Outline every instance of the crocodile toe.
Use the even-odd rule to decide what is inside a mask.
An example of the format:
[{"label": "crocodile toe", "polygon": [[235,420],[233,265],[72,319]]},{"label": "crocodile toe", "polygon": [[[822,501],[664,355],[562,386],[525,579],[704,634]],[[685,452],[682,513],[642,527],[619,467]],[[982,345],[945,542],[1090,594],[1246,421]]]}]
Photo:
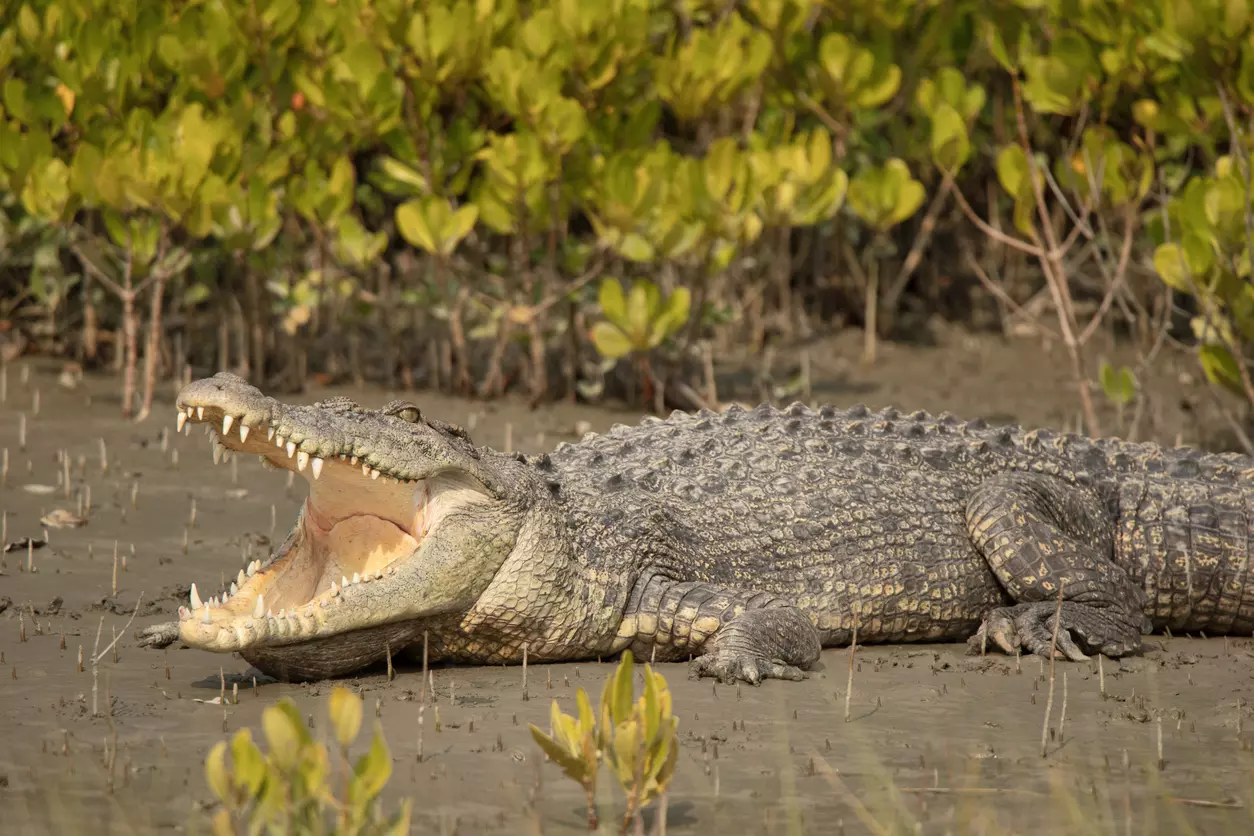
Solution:
[{"label": "crocodile toe", "polygon": [[807,677],[800,668],[751,654],[733,650],[711,652],[696,658],[690,663],[689,678],[715,677],[720,682],[728,685],[740,682],[745,682],[752,685],[760,685],[762,680],[770,678],[794,681],[803,681]]},{"label": "crocodile toe", "polygon": [[1064,601],[1060,609],[1055,602],[1026,603],[996,609],[987,613],[978,632],[967,641],[971,653],[981,653],[991,648],[997,648],[1008,654],[1024,651],[1048,657],[1054,642],[1055,620],[1060,616],[1056,645],[1057,657],[1077,661],[1086,661],[1089,653],[1098,652],[1114,659],[1137,652],[1140,646],[1141,623],[1139,618],[1117,610],[1097,608]]}]

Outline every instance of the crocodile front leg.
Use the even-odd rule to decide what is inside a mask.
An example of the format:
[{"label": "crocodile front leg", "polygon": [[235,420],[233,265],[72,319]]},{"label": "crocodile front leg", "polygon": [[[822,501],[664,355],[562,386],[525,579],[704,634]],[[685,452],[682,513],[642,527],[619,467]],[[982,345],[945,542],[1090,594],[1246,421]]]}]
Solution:
[{"label": "crocodile front leg", "polygon": [[1086,650],[1116,657],[1134,653],[1140,648],[1145,594],[1113,560],[1114,522],[1098,498],[1090,492],[1048,475],[1013,472],[991,477],[978,487],[968,501],[966,517],[969,535],[1016,604],[988,612],[978,632],[969,642],[973,652],[992,644],[1013,655],[1019,648],[1043,655],[1049,655],[1060,587],[1063,599],[1056,647],[1065,657],[1077,661],[1088,658],[1076,641]]},{"label": "crocodile front leg", "polygon": [[697,654],[690,667],[691,677],[712,676],[727,684],[741,680],[756,685],[764,678],[804,680],[804,671],[820,657],[820,638],[812,619],[785,600],[766,593],[748,592],[704,582],[676,582],[656,576],[645,583],[637,599],[628,608],[618,631],[619,642],[643,658],[654,652],[666,660]]}]

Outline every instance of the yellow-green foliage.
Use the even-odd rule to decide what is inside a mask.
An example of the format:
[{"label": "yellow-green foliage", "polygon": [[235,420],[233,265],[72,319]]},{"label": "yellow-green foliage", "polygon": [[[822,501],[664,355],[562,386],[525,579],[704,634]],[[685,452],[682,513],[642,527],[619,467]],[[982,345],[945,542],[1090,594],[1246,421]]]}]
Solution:
[{"label": "yellow-green foliage", "polygon": [[334,749],[312,737],[293,702],[287,698],[263,710],[262,726],[269,752],[263,754],[248,729],[239,730],[229,742],[215,743],[205,762],[205,775],[210,788],[221,806],[212,819],[214,836],[233,834],[297,834],[301,836],[319,834],[398,836],[409,832],[411,805],[407,798],[398,813],[385,817],[378,798],[391,776],[391,759],[378,723],[367,752],[350,765],[349,749],[358,736],[362,720],[362,699],[341,686],[332,691],[327,714],[334,738]]},{"label": "yellow-green foliage", "polygon": [[587,797],[590,830],[597,827],[595,791],[598,771],[602,761],[626,794],[626,807],[621,827],[625,833],[640,811],[666,790],[673,775],[678,755],[677,719],[672,712],[671,696],[664,677],[646,664],[643,671],[644,689],[638,699],[634,695],[634,660],[630,651],[626,651],[614,673],[608,677],[602,692],[599,713],[595,714],[583,688],[576,693],[578,716],[565,715],[555,699],[552,704],[550,733],[546,734],[534,725],[529,726],[533,737],[544,752],[570,777],[584,787]]},{"label": "yellow-green foliage", "polygon": [[602,281],[598,297],[605,320],[596,324],[592,330],[592,340],[598,351],[607,358],[618,358],[634,352],[643,353],[655,348],[684,325],[688,317],[690,302],[690,291],[682,286],[664,298],[657,285],[646,279],[636,279],[626,297],[619,282],[613,278]]},{"label": "yellow-green foliage", "polygon": [[[410,244],[439,263],[440,286],[408,295],[482,340],[496,336],[455,320],[479,315],[493,330],[511,323],[428,294],[466,295],[460,280],[480,281],[500,304],[538,305],[584,269],[594,251],[668,286],[736,269],[788,278],[789,238],[766,233],[840,221],[849,240],[887,237],[944,219],[950,188],[979,209],[999,188],[1021,242],[1052,259],[1047,226],[1083,205],[1095,239],[1130,229],[1134,261],[1153,267],[1171,287],[1198,298],[1204,366],[1212,378],[1254,397],[1233,356],[1254,331],[1254,298],[1249,279],[1250,114],[1254,107],[1254,31],[1249,0],[1012,0],[850,0],[747,0],[743,3],[642,0],[432,0],[265,0],[213,3],[136,0],[16,0],[0,10],[0,241],[24,234],[48,252],[65,244],[41,228],[98,238],[125,253],[136,280],[157,269],[165,240],[232,265],[185,278],[187,305],[204,304],[240,265],[269,276],[273,313],[293,333],[311,320],[309,308],[331,303],[376,304],[357,281],[390,243]],[[324,257],[315,269],[293,252],[270,252],[281,230],[306,235]],[[63,297],[46,256],[36,260],[31,282],[42,296]],[[494,249],[511,253],[510,269],[457,258]],[[629,352],[612,336],[596,341],[612,358]],[[1159,190],[1171,199],[1165,216],[1152,195]],[[1119,242],[1094,240],[1094,248],[1113,254]]]}]

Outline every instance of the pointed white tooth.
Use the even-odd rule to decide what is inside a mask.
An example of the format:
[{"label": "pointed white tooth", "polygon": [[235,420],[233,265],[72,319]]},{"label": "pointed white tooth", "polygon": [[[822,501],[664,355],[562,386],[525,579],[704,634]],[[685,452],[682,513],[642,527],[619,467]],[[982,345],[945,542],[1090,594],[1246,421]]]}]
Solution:
[{"label": "pointed white tooth", "polygon": [[314,457],[311,459],[312,473],[315,480],[320,478],[324,463],[323,459],[318,457]]},{"label": "pointed white tooth", "polygon": [[273,441],[275,434],[275,428],[272,426],[267,426],[267,441]]},{"label": "pointed white tooth", "polygon": [[256,600],[253,613],[254,617],[259,618],[265,613],[266,609],[263,595],[259,594]]},{"label": "pointed white tooth", "polygon": [[236,582],[238,586],[243,586],[246,582],[246,576],[242,568],[238,573],[237,577]]},{"label": "pointed white tooth", "polygon": [[228,435],[234,422],[234,416],[227,414],[223,417],[222,428],[222,435]]},{"label": "pointed white tooth", "polygon": [[333,597],[339,595],[339,588],[335,581],[333,581],[330,588],[330,595]]},{"label": "pointed white tooth", "polygon": [[364,462],[361,466],[362,471],[362,475],[368,477],[371,471],[371,469],[369,465]]},{"label": "pointed white tooth", "polygon": [[355,455],[350,456],[350,464],[356,466],[359,462],[359,458]]},{"label": "pointed white tooth", "polygon": [[177,414],[176,422],[177,432],[182,432],[187,422],[188,418],[187,414],[182,410],[180,409]]},{"label": "pointed white tooth", "polygon": [[246,571],[246,575],[250,577],[255,574],[256,570],[257,561],[253,561],[248,564]]},{"label": "pointed white tooth", "polygon": [[289,440],[286,444],[286,451],[290,459],[295,454],[296,450],[296,444]]},{"label": "pointed white tooth", "polygon": [[374,576],[376,580],[379,580],[383,578],[383,571],[381,570],[376,570],[375,574]]},{"label": "pointed white tooth", "polygon": [[191,431],[191,424],[186,424],[183,431],[186,436],[190,437]]},{"label": "pointed white tooth", "polygon": [[303,472],[308,465],[310,460],[310,455],[304,451],[300,451],[296,457],[298,471]]},{"label": "pointed white tooth", "polygon": [[196,408],[197,414],[197,421],[203,421],[204,409],[203,405]]},{"label": "pointed white tooth", "polygon": [[380,475],[380,471],[376,470],[372,470],[371,475],[372,480],[377,480]]},{"label": "pointed white tooth", "polygon": [[201,609],[202,605],[202,601],[200,597],[195,583],[192,583],[190,591],[190,603],[193,610]]},{"label": "pointed white tooth", "polygon": [[236,583],[232,582],[229,588],[229,596],[234,597],[238,591],[238,587]]},{"label": "pointed white tooth", "polygon": [[270,619],[274,618],[273,610],[268,608],[266,614],[266,618]]},{"label": "pointed white tooth", "polygon": [[352,584],[346,576],[342,576],[341,581],[341,586],[344,588]]},{"label": "pointed white tooth", "polygon": [[241,443],[246,442],[250,429],[248,425],[241,423],[239,427],[239,434]]},{"label": "pointed white tooth", "polygon": [[273,439],[275,444],[277,448],[282,449],[284,448],[286,443],[286,439],[280,434],[276,434]]},{"label": "pointed white tooth", "polygon": [[361,575],[357,572],[355,572],[351,581],[355,584],[361,583]]},{"label": "pointed white tooth", "polygon": [[215,465],[219,464],[222,460],[225,452],[225,448],[220,441],[215,438],[212,443],[213,455],[213,460]]},{"label": "pointed white tooth", "polygon": [[201,620],[203,624],[211,624],[212,620],[210,615],[210,611],[207,607],[202,610]]}]

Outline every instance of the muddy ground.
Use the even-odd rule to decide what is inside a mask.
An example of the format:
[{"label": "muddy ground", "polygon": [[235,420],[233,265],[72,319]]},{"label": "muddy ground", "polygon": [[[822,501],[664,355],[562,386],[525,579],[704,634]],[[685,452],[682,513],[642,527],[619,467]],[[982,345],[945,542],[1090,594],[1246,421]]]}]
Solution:
[{"label": "muddy ground", "polygon": [[[1254,641],[1156,636],[1142,657],[1103,664],[1058,663],[1048,756],[1039,754],[1050,672],[1038,658],[967,657],[960,646],[864,647],[857,650],[848,723],[844,719],[850,652],[830,649],[808,681],[737,688],[687,680],[684,665],[663,665],[681,722],[682,752],[669,803],[669,833],[1237,833],[1254,827]],[[7,368],[0,436],[9,463],[1,494],[6,542],[45,535],[40,516],[59,508],[75,511],[90,487],[90,520],[81,528],[52,528],[45,548],[6,552],[0,578],[0,824],[5,833],[142,833],[187,829],[210,798],[201,767],[210,745],[244,726],[258,730],[262,708],[285,695],[321,724],[330,687],[257,683],[243,660],[184,649],[146,650],[135,647],[134,629],[174,617],[191,581],[210,591],[285,535],[305,490],[249,459],[214,468],[205,437],[174,435],[171,392],[147,423],[120,420],[115,378],[89,379],[72,390],[57,384],[57,364],[35,361]],[[597,697],[610,664],[531,665],[526,701],[518,668],[439,667],[434,672],[441,730],[426,709],[422,760],[417,759],[420,673],[410,668],[347,680],[380,715],[396,769],[387,797],[415,799],[415,833],[575,833],[583,829],[582,791],[541,759],[526,730],[528,721],[546,728],[552,698],[570,710],[579,685]],[[856,334],[813,346],[816,401],[941,410],[1056,427],[1074,424],[1076,399],[1062,369],[1062,355],[1031,343],[940,333],[933,345],[887,345],[875,370],[860,369]],[[531,412],[519,403],[479,404],[423,394],[417,398],[428,413],[470,425],[478,442],[536,451],[574,437],[580,421],[599,431],[639,413],[562,405]],[[1146,385],[1156,394],[1140,425],[1141,436],[1223,445],[1228,431],[1187,363],[1165,363]],[[89,659],[100,629],[102,649],[125,627],[142,592],[139,615],[98,667],[99,717],[92,717],[92,673],[78,671],[79,647]],[[239,703],[217,706],[220,667]],[[727,371],[724,396],[756,397],[733,387],[747,375]],[[391,393],[365,390],[354,396],[376,406]],[[606,786],[603,813],[621,808]],[[69,452],[68,497],[59,451]],[[1119,418],[1107,410],[1103,419],[1113,433]]]}]

